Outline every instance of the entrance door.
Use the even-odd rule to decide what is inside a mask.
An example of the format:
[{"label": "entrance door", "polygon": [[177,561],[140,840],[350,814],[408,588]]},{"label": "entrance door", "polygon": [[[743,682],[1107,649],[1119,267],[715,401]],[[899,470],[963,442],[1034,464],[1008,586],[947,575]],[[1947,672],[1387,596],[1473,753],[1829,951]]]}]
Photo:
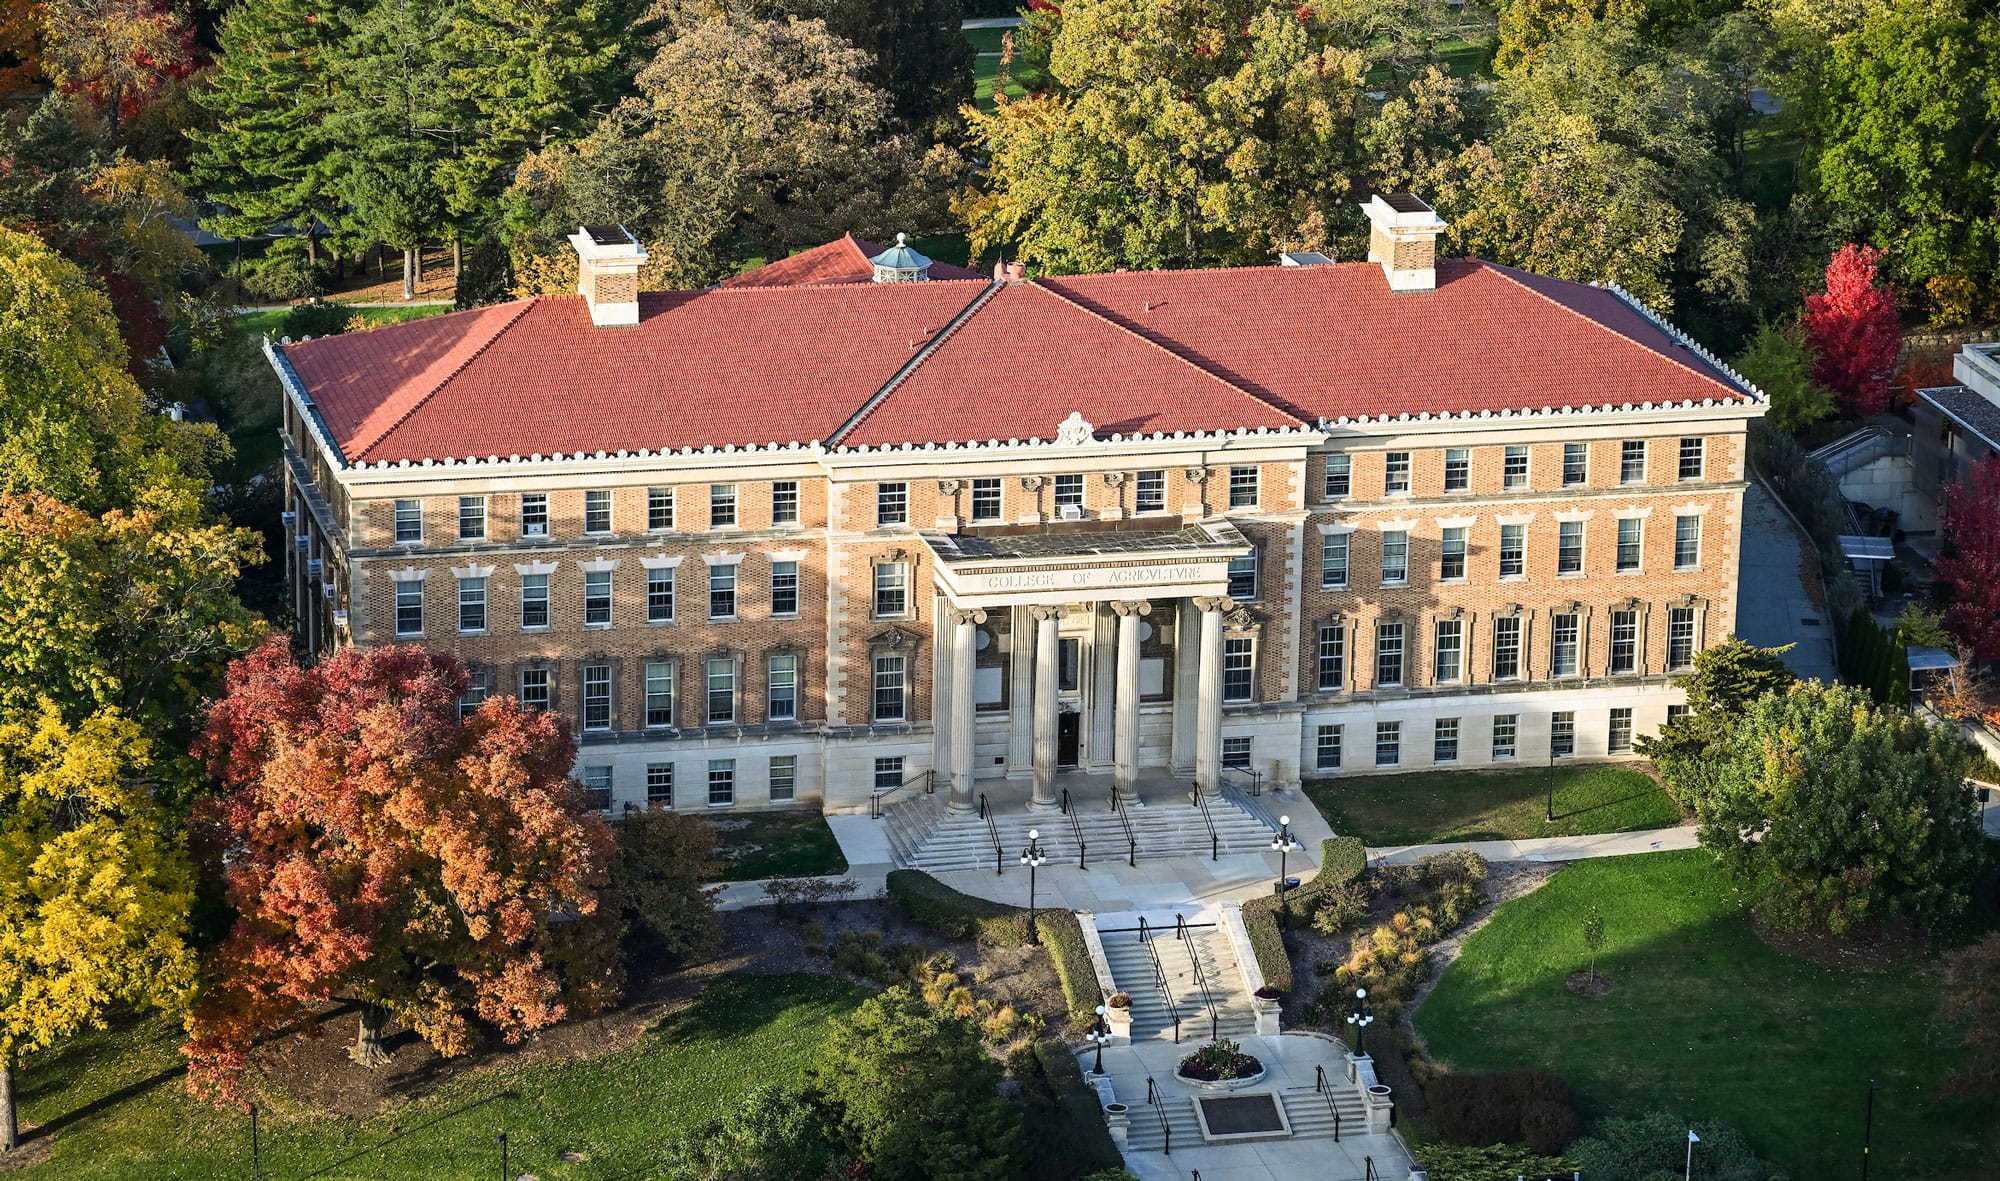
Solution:
[{"label": "entrance door", "polygon": [[1059,713],[1058,721],[1057,764],[1061,767],[1072,768],[1078,764],[1080,751],[1080,726],[1082,715],[1078,713]]}]

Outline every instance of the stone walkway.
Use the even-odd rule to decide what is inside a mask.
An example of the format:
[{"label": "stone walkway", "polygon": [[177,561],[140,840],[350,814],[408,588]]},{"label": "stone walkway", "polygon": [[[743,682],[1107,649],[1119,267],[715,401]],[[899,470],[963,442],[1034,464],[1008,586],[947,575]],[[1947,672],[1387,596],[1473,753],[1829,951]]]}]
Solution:
[{"label": "stone walkway", "polygon": [[1734,634],[1763,648],[1796,644],[1783,660],[1800,679],[1817,679],[1829,684],[1838,683],[1830,623],[1825,612],[1813,604],[1801,579],[1801,564],[1805,559],[1802,541],[1773,493],[1754,479],[1745,492]]},{"label": "stone walkway", "polygon": [[1367,849],[1370,862],[1405,863],[1438,853],[1470,849],[1489,861],[1532,861],[1553,862],[1694,848],[1697,844],[1698,826],[1691,823],[1675,827],[1619,833],[1524,839],[1375,847]]}]

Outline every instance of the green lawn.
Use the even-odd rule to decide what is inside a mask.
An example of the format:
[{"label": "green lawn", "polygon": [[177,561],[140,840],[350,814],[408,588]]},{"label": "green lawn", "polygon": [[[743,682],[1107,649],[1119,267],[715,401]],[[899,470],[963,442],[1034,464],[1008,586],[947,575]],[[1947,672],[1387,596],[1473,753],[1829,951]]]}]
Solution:
[{"label": "green lawn", "polygon": [[722,881],[752,881],[773,878],[843,874],[849,866],[831,830],[821,813],[795,812],[745,813],[709,819],[718,829],[719,841],[718,856],[727,864]]},{"label": "green lawn", "polygon": [[1305,791],[1339,834],[1357,836],[1372,846],[1577,835],[1667,827],[1681,822],[1680,811],[1647,774],[1623,765],[1570,765],[1555,768],[1555,823],[1546,821],[1551,770],[1541,767],[1502,771],[1462,771],[1330,779],[1305,783]]},{"label": "green lawn", "polygon": [[[974,63],[975,79],[972,98],[975,106],[983,112],[990,112],[996,107],[992,97],[993,84],[999,69],[1002,36],[1008,30],[996,29],[965,30],[963,34],[979,54]],[[1040,86],[1039,73],[1023,64],[1019,52],[1023,45],[1022,34],[1016,29],[1016,56],[1010,67],[1010,80],[1005,92],[1011,101],[1026,98],[1032,90]]]},{"label": "green lawn", "polygon": [[[683,1129],[722,1113],[762,1081],[796,1082],[823,1039],[827,1021],[852,1009],[867,991],[827,976],[732,976],[712,985],[695,1004],[648,1032],[637,1045],[594,1060],[518,1067],[455,1080],[424,1098],[366,1120],[266,1112],[262,1127],[263,1175],[273,1181],[459,1180],[498,1175],[497,1132],[509,1133],[512,1170],[552,1181],[605,1181],[650,1176],[662,1145]],[[78,1039],[61,1054],[34,1061],[20,1076],[26,1122],[58,1125],[51,1160],[21,1175],[80,1181],[167,1181],[250,1177],[248,1120],[196,1102],[181,1087],[178,1025],[152,1019]],[[558,1159],[566,1150],[588,1154],[588,1161],[566,1163]]]},{"label": "green lawn", "polygon": [[[1433,1056],[1461,1069],[1549,1068],[1564,1075],[1576,1090],[1587,1117],[1658,1109],[1731,1124],[1795,1179],[1855,1176],[1859,1171],[1861,1123],[1868,1079],[1877,1079],[1873,1165],[1876,1175],[1942,1181],[1990,1176],[2000,1141],[2000,1100],[1938,1101],[1938,1083],[1955,1058],[1952,1035],[1939,1024],[1934,962],[1863,975],[1824,968],[1777,954],[1756,937],[1745,916],[1748,898],[1715,868],[1710,854],[1697,850],[1585,861],[1568,866],[1537,891],[1499,907],[1490,923],[1472,935],[1414,1019]],[[1615,982],[1608,997],[1584,1000],[1566,991],[1564,979],[1587,965],[1579,921],[1592,904],[1602,910],[1606,941],[1597,966]]]}]

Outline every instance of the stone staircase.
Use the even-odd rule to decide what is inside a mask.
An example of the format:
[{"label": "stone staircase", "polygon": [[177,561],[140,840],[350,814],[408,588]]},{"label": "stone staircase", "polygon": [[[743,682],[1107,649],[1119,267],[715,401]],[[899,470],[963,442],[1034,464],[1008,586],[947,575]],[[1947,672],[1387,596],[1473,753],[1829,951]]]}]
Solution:
[{"label": "stone staircase", "polygon": [[[1197,1044],[1209,1040],[1213,1004],[1216,1036],[1238,1040],[1256,1034],[1255,1018],[1241,971],[1226,934],[1216,927],[1189,927],[1185,941],[1178,937],[1170,924],[1141,940],[1136,932],[1120,930],[1100,934],[1115,986],[1132,997],[1132,1039],[1175,1038],[1175,1017],[1179,1017],[1179,1040]],[[1155,953],[1166,978],[1172,1004],[1160,991],[1154,968]],[[1199,958],[1202,985],[1198,985],[1193,962]]]},{"label": "stone staircase", "polygon": [[[1323,1093],[1306,1086],[1277,1092],[1294,1139],[1335,1139],[1337,1110],[1339,1132],[1342,1137],[1364,1134],[1366,1126],[1365,1109],[1351,1088],[1343,1086]],[[1158,1152],[1168,1147],[1169,1131],[1173,1148],[1195,1147],[1204,1143],[1192,1098],[1183,1096],[1161,1097],[1156,1106],[1137,1101],[1129,1106],[1127,1151]],[[1159,1116],[1165,1115],[1165,1131]],[[1332,1110],[1328,1104],[1328,1096],[1333,1098]]]},{"label": "stone staircase", "polygon": [[[1201,810],[1182,800],[1130,806],[1114,813],[1102,797],[1074,803],[1075,830],[1069,817],[1054,809],[1044,812],[1012,811],[994,816],[1004,870],[1015,870],[1030,829],[1037,829],[1050,866],[1078,864],[1076,829],[1081,829],[1086,865],[1126,861],[1131,852],[1122,815],[1130,824],[1138,860],[1209,858],[1219,845],[1220,856],[1267,853],[1274,831],[1264,819],[1224,798],[1212,799],[1205,808],[1216,829],[1213,843]],[[951,814],[946,809],[943,790],[894,804],[885,811],[887,834],[901,864],[932,872],[995,868],[993,833],[976,813]]]}]

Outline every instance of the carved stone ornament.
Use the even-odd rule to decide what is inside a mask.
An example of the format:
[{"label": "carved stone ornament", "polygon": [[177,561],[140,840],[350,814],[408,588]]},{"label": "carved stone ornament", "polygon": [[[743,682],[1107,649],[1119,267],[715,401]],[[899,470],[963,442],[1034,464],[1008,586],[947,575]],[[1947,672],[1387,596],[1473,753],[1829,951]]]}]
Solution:
[{"label": "carved stone ornament", "polygon": [[1224,617],[1225,626],[1230,629],[1241,631],[1254,630],[1260,626],[1260,620],[1256,613],[1247,607],[1238,607],[1237,609],[1227,612]]},{"label": "carved stone ornament", "polygon": [[1068,613],[1066,606],[1056,605],[1033,605],[1028,608],[1031,616],[1037,621],[1060,620],[1066,617]]},{"label": "carved stone ornament", "polygon": [[1110,605],[1115,615],[1122,617],[1135,615],[1143,617],[1151,613],[1152,605],[1148,600],[1115,600]]},{"label": "carved stone ornament", "polygon": [[1210,476],[1207,467],[1192,466],[1184,469],[1184,477],[1190,482],[1196,484],[1204,484]]},{"label": "carved stone ornament", "polygon": [[1044,485],[1045,477],[1032,475],[1020,477],[1020,483],[1023,489],[1029,492],[1038,492]]},{"label": "carved stone ornament", "polygon": [[1197,609],[1202,612],[1221,612],[1226,610],[1233,604],[1233,600],[1226,597],[1216,596],[1202,596],[1194,599],[1194,603]]},{"label": "carved stone ornament", "polygon": [[895,650],[913,646],[917,638],[914,633],[899,627],[892,626],[869,638],[873,646]]},{"label": "carved stone ornament", "polygon": [[1703,600],[1692,594],[1683,594],[1670,601],[1671,606],[1679,608],[1694,608],[1705,605]]},{"label": "carved stone ornament", "polygon": [[1094,426],[1082,417],[1081,413],[1074,411],[1058,425],[1055,442],[1060,445],[1081,445],[1094,441]]},{"label": "carved stone ornament", "polygon": [[1123,486],[1127,479],[1127,473],[1120,471],[1104,472],[1101,477],[1105,485],[1115,488]]},{"label": "carved stone ornament", "polygon": [[987,613],[981,608],[950,608],[947,617],[951,624],[958,626],[969,624],[977,625],[987,622]]},{"label": "carved stone ornament", "polygon": [[950,496],[955,496],[961,488],[961,481],[957,479],[942,479],[937,482],[937,490],[941,495]]}]

